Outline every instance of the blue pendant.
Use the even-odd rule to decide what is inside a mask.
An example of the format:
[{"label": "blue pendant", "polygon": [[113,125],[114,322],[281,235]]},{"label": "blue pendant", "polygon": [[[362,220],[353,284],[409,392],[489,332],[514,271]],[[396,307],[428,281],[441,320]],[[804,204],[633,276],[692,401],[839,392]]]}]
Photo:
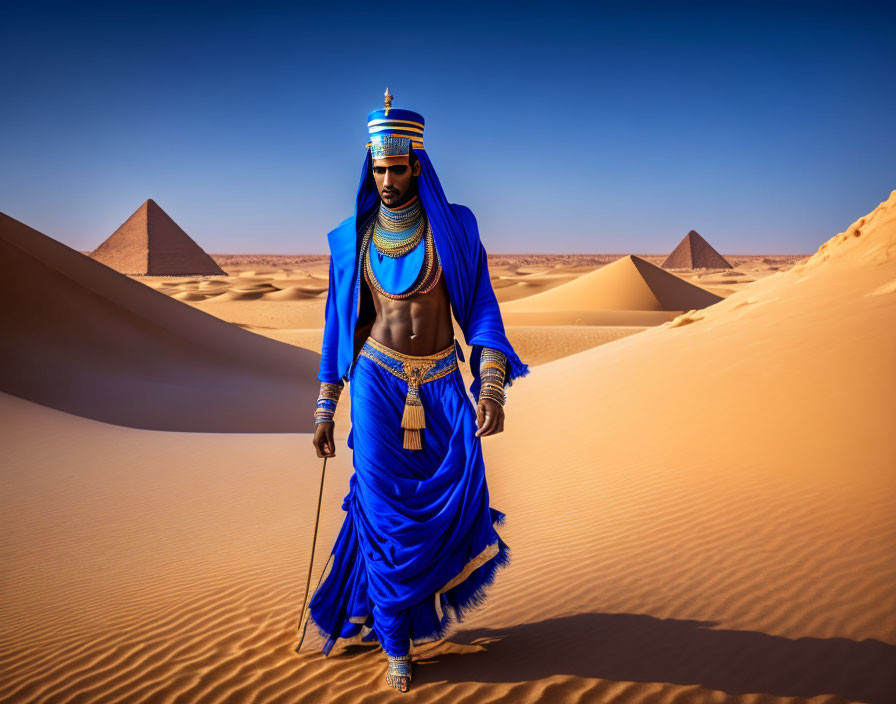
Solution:
[{"label": "blue pendant", "polygon": [[403,293],[410,289],[418,279],[425,260],[425,246],[426,238],[424,235],[414,248],[400,257],[395,258],[384,255],[377,250],[371,237],[369,245],[368,256],[373,273],[380,286],[388,293],[394,295]]}]

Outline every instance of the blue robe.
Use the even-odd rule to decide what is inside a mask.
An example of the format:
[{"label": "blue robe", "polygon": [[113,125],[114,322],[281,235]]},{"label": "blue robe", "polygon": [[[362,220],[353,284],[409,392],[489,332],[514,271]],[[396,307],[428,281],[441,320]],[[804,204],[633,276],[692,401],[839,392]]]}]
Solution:
[{"label": "blue robe", "polygon": [[[356,213],[327,235],[331,253],[323,346],[318,379],[322,382],[349,381],[352,427],[348,440],[355,468],[342,508],[347,514],[309,604],[309,617],[326,640],[323,652],[327,655],[337,640],[378,640],[389,655],[406,655],[410,642],[418,644],[443,637],[453,615],[461,621],[465,612],[482,602],[498,568],[509,562],[509,549],[494,528],[504,521],[504,514],[490,506],[475,409],[465,391],[460,369],[418,387],[427,423],[422,432],[422,450],[403,449],[401,421],[407,389],[406,383],[363,354],[354,334],[359,315],[361,272],[357,254],[361,238],[356,223],[364,221],[380,203],[369,171],[370,155],[368,151],[356,202]],[[479,360],[483,346],[500,350],[507,358],[505,384],[530,372],[508,342],[488,273],[487,259],[472,212],[466,207],[448,203],[425,151],[416,152],[421,164],[419,194],[430,224],[454,314],[472,351],[469,364],[475,379],[469,390],[476,399],[480,389]],[[461,346],[455,341],[456,358],[463,361]]]},{"label": "blue robe", "polygon": [[[473,398],[478,398],[480,385],[479,360],[483,346],[499,350],[506,356],[505,384],[509,386],[513,380],[528,373],[529,367],[520,360],[507,339],[500,312],[489,277],[486,251],[481,241],[475,216],[467,206],[448,203],[426,152],[420,150],[415,152],[421,164],[421,172],[418,182],[419,196],[432,228],[435,246],[442,266],[453,314],[463,333],[466,344],[472,348],[469,363],[473,379],[470,389]],[[359,347],[354,334],[359,315],[361,274],[358,258],[360,239],[357,223],[362,223],[379,204],[378,194],[369,172],[370,154],[368,150],[357,195],[355,215],[348,218],[327,235],[330,251],[329,282],[321,360],[318,381],[336,383],[346,381]],[[457,346],[460,359],[464,361],[461,349]]]}]

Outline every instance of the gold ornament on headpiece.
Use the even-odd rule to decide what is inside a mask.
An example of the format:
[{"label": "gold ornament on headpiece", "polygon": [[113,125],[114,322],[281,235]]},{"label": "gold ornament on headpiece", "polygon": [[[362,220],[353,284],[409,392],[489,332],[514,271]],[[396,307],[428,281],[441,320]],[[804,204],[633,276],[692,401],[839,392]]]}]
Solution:
[{"label": "gold ornament on headpiece", "polygon": [[369,137],[367,145],[372,159],[409,155],[411,149],[423,149],[424,120],[422,115],[410,110],[399,108],[393,108],[393,96],[388,86],[384,92],[385,107],[374,110],[368,115],[367,122]]}]

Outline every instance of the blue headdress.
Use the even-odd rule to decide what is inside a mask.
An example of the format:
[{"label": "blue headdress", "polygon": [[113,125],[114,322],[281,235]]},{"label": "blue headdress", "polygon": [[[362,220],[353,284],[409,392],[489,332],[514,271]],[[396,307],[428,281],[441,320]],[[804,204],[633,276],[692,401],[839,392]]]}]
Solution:
[{"label": "blue headdress", "polygon": [[385,107],[371,112],[368,117],[368,128],[370,139],[367,145],[372,158],[382,158],[392,156],[409,155],[411,149],[423,150],[423,134],[425,123],[424,118],[418,113],[403,109],[393,109],[391,105],[393,97],[387,87],[385,95]]},{"label": "blue headdress", "polygon": [[[501,316],[489,276],[486,251],[481,241],[475,216],[467,206],[449,203],[423,144],[424,119],[417,112],[391,108],[392,95],[386,89],[385,108],[371,112],[368,118],[369,139],[356,198],[355,214],[327,235],[331,254],[330,279],[319,381],[335,382],[349,379],[356,353],[355,329],[360,301],[360,273],[358,253],[363,225],[379,206],[379,196],[371,169],[373,159],[414,153],[421,167],[418,183],[418,193],[430,225],[454,315],[463,332],[466,344],[473,347],[469,362],[473,380],[469,390],[476,400],[480,389],[479,361],[483,346],[499,350],[506,356],[505,384],[510,385],[513,379],[530,373],[528,366],[520,360],[507,339]],[[456,350],[460,359],[466,361],[458,344]]]}]

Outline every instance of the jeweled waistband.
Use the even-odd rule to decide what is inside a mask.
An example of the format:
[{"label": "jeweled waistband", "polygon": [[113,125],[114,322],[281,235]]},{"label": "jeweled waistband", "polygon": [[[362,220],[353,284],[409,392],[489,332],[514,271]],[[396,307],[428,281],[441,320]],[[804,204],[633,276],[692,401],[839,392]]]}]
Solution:
[{"label": "jeweled waistband", "polygon": [[422,450],[421,430],[425,429],[425,413],[418,389],[422,384],[445,376],[458,369],[455,341],[448,347],[438,352],[428,355],[409,355],[395,350],[368,336],[359,354],[371,359],[378,365],[386,369],[395,376],[407,382],[407,391],[401,424],[404,431],[403,448],[410,450]]},{"label": "jeweled waistband", "polygon": [[360,353],[376,362],[390,371],[397,376],[406,380],[408,376],[414,376],[412,371],[415,365],[419,365],[419,375],[416,379],[417,383],[424,383],[440,377],[458,367],[454,340],[449,347],[429,355],[410,355],[395,350],[372,338],[368,337],[361,349]]}]

